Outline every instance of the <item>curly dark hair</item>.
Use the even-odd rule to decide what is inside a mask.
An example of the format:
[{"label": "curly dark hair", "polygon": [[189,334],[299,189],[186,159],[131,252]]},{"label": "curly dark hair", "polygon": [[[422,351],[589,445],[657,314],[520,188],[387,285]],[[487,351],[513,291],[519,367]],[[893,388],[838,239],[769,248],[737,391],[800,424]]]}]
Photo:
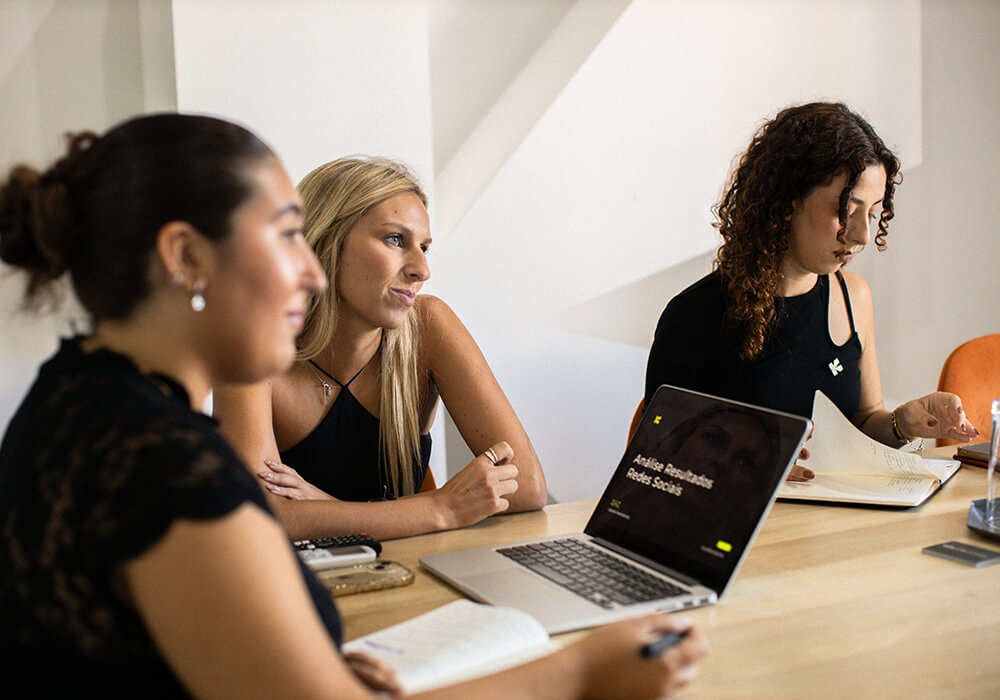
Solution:
[{"label": "curly dark hair", "polygon": [[838,240],[844,240],[850,195],[861,173],[869,166],[882,165],[886,173],[886,184],[875,242],[880,251],[884,249],[888,223],[894,217],[893,194],[900,180],[899,161],[866,120],[841,103],[816,102],[784,109],[759,128],[737,165],[715,210],[716,226],[723,239],[713,264],[720,271],[727,296],[726,323],[740,334],[739,355],[747,362],[761,353],[768,333],[776,322],[776,300],[780,288],[782,260],[787,249],[794,201],[804,199],[814,188],[830,184],[836,176],[847,173],[847,182],[840,195]]}]

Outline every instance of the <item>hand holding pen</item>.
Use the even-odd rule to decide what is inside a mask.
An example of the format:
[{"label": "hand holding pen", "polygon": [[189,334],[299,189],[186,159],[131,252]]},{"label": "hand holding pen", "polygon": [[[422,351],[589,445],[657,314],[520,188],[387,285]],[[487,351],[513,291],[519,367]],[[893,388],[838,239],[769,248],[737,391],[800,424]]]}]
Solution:
[{"label": "hand holding pen", "polygon": [[707,645],[701,632],[691,620],[677,615],[662,613],[635,618],[599,628],[565,650],[580,654],[588,673],[582,696],[623,700],[646,698],[658,698],[678,690],[695,680],[699,674],[699,664],[707,652]]},{"label": "hand holding pen", "polygon": [[659,656],[669,648],[679,643],[687,637],[690,628],[679,632],[670,632],[653,641],[642,646],[640,650],[640,656],[647,659],[655,658]]}]

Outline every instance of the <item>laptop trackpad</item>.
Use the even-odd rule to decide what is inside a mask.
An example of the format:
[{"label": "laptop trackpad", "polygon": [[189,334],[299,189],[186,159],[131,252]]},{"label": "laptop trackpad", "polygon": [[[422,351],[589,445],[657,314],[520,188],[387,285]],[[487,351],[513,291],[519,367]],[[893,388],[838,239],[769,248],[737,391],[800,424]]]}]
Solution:
[{"label": "laptop trackpad", "polygon": [[464,587],[474,592],[483,599],[493,604],[521,609],[531,614],[547,628],[560,627],[567,621],[584,618],[588,619],[601,611],[599,607],[529,572],[513,568],[500,575],[486,574],[463,577]]}]

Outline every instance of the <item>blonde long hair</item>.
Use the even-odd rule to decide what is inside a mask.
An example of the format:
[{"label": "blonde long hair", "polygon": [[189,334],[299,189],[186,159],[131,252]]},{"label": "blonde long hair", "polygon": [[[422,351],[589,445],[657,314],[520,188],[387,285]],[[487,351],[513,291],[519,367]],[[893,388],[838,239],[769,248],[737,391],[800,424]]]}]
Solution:
[{"label": "blonde long hair", "polygon": [[[335,288],[340,255],[346,235],[371,208],[397,194],[413,192],[427,205],[427,199],[416,178],[403,164],[387,159],[356,156],[338,159],[317,168],[303,178],[298,187],[304,202],[304,235],[314,250],[330,281],[325,291],[314,297],[305,319],[304,329],[298,340],[300,360],[314,359],[332,343],[339,313],[339,299]],[[417,364],[417,320],[411,309],[400,328],[383,330],[379,350],[379,451],[396,496],[411,494],[415,491],[412,464],[419,456],[419,432]]]}]

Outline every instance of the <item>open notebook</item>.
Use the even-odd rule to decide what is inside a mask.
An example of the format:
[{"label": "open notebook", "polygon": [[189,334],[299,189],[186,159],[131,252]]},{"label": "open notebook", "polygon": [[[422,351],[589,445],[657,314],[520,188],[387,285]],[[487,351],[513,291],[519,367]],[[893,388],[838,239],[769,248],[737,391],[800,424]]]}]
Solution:
[{"label": "open notebook", "polygon": [[957,460],[923,459],[918,454],[900,451],[873,440],[854,426],[822,392],[816,390],[813,410],[814,434],[807,444],[810,456],[803,464],[815,472],[815,478],[807,482],[787,482],[779,492],[779,497],[785,499],[838,502],[855,504],[904,507],[919,506],[955,474],[961,465]]},{"label": "open notebook", "polygon": [[732,581],[807,434],[810,420],[669,386],[659,387],[583,533],[432,555],[421,558],[421,565],[473,598],[526,611],[539,620],[551,634],[586,627],[657,610],[672,610],[715,602]]},{"label": "open notebook", "polygon": [[407,693],[414,693],[510,668],[559,649],[539,622],[521,611],[508,608],[482,605],[465,599],[453,601],[427,613],[344,644],[343,652],[361,652],[380,659],[396,671],[398,680]]}]

